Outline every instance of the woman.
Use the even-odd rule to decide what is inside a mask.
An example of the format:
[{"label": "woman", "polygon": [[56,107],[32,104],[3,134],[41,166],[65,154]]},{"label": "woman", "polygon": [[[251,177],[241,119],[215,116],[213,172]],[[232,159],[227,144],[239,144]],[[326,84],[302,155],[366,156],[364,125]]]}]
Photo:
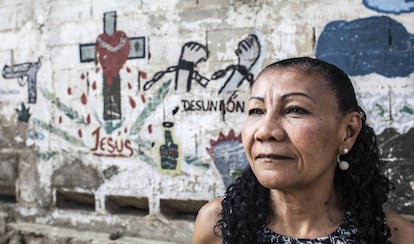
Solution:
[{"label": "woman", "polygon": [[414,243],[414,224],[391,212],[384,212],[382,206],[390,189],[390,183],[380,172],[380,162],[373,129],[365,124],[365,114],[358,105],[352,84],[347,75],[337,67],[317,59],[303,57],[279,61],[266,67],[258,76],[251,89],[251,95],[247,105],[248,115],[242,129],[242,141],[250,166],[236,182],[227,189],[224,197],[210,202],[200,210],[194,227],[193,244],[206,243],[358,243]]}]

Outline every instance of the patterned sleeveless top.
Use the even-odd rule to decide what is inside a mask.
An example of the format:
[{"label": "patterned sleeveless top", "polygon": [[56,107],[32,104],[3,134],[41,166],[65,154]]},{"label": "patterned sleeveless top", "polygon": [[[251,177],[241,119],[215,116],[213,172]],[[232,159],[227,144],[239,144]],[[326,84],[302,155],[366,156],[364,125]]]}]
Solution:
[{"label": "patterned sleeveless top", "polygon": [[278,243],[289,244],[342,244],[355,243],[355,235],[358,231],[358,229],[352,222],[352,214],[349,212],[345,212],[343,223],[332,233],[329,235],[321,237],[314,239],[305,239],[295,238],[278,234],[269,229],[267,226],[262,227],[257,234],[257,243],[280,244]]}]

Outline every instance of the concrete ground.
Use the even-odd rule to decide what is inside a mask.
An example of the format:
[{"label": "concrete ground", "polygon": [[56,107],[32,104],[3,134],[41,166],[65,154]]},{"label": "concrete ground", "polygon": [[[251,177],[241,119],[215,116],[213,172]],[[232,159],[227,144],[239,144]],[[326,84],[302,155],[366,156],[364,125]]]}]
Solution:
[{"label": "concrete ground", "polygon": [[110,235],[106,233],[102,233],[87,231],[82,231],[59,227],[56,227],[45,225],[29,223],[11,223],[7,224],[8,231],[4,237],[0,237],[0,244],[19,244],[23,243],[28,244],[99,244],[174,244],[174,242],[170,242],[154,240],[118,235],[114,233]]}]

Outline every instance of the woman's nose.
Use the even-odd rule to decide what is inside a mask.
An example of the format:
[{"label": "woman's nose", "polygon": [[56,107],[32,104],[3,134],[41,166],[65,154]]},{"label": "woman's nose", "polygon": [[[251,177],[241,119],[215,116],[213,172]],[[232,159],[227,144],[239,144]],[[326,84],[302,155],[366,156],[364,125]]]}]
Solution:
[{"label": "woman's nose", "polygon": [[285,136],[286,136],[285,131],[281,125],[281,123],[280,119],[273,116],[264,116],[262,120],[260,122],[254,136],[256,140],[261,141],[280,141],[284,140]]}]

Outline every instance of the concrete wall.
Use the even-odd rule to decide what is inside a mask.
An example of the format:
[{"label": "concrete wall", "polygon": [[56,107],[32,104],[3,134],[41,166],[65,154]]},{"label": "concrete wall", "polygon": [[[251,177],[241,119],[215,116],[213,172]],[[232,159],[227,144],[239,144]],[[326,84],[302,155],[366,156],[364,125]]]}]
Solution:
[{"label": "concrete wall", "polygon": [[379,146],[387,167],[386,172],[397,186],[388,206],[402,214],[414,214],[414,155],[412,150],[414,134],[414,2],[401,0],[390,3],[376,0],[328,1],[180,0],[127,0],[123,1],[65,0],[56,1],[4,0],[0,2],[0,64],[3,68],[0,80],[0,205],[9,210],[2,219],[9,221],[25,221],[109,232],[118,231],[142,237],[189,243],[195,214],[203,203],[223,194],[225,188],[247,163],[241,147],[240,130],[245,114],[245,103],[249,83],[263,66],[277,59],[295,56],[316,56],[337,64],[350,74],[357,90],[358,97],[379,137]]}]

